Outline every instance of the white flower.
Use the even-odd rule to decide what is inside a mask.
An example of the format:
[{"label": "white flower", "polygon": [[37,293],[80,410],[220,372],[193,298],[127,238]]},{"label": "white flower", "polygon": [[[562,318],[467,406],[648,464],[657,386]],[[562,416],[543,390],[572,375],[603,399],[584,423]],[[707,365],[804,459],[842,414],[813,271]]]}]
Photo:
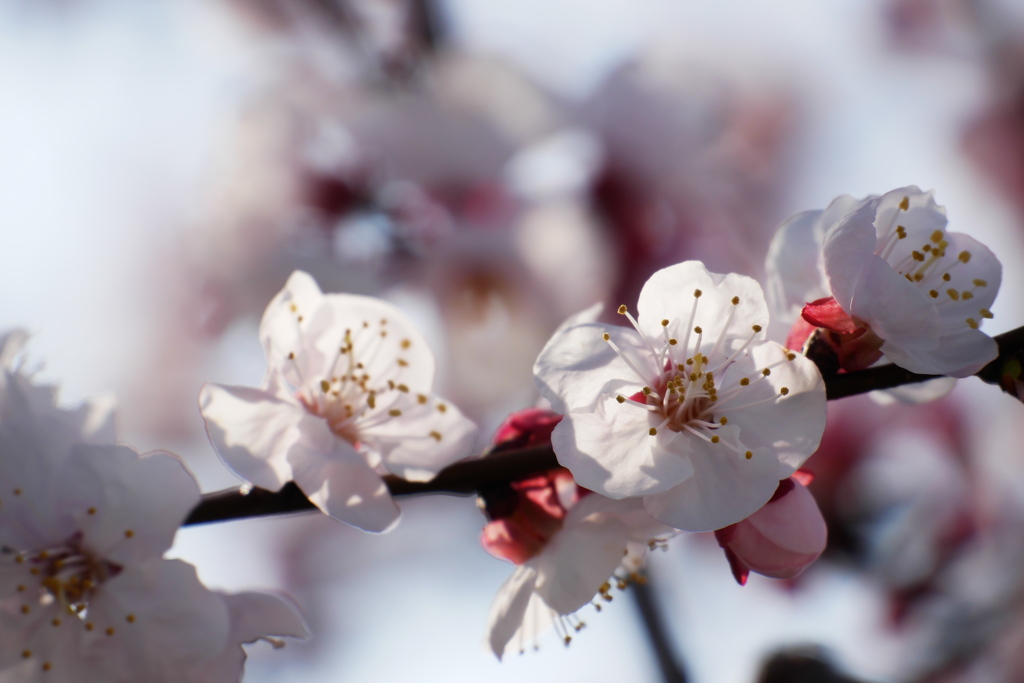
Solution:
[{"label": "white flower", "polygon": [[498,657],[534,646],[541,635],[554,624],[567,644],[573,633],[584,624],[572,615],[599,595],[609,601],[610,579],[621,586],[636,577],[648,549],[660,543],[672,530],[652,520],[638,500],[616,501],[591,493],[572,505],[539,551],[521,564],[499,590],[491,609],[488,628],[488,643]]},{"label": "white flower", "polygon": [[[290,606],[272,613],[264,605],[275,597],[252,594],[225,596],[205,589],[191,564],[162,558],[182,521],[199,500],[198,486],[183,465],[170,454],[157,453],[142,457],[128,447],[104,443],[106,419],[93,419],[107,412],[86,407],[71,412],[53,406],[54,389],[32,385],[14,366],[11,343],[23,341],[15,335],[0,340],[0,483],[0,681],[78,682],[87,681],[175,683],[190,680],[185,671],[200,669],[239,650],[240,639],[232,640],[234,630],[266,629],[265,633],[297,634],[293,622],[301,620]],[[197,680],[221,683],[239,680],[240,666]],[[236,627],[232,614],[264,613],[265,617]]]},{"label": "white flower", "polygon": [[996,342],[978,329],[987,317],[1001,282],[1001,264],[988,248],[965,234],[947,232],[945,211],[935,203],[931,192],[924,193],[915,187],[905,187],[858,202],[849,197],[839,197],[823,212],[804,212],[783,223],[776,237],[768,258],[769,292],[782,309],[801,309],[804,321],[831,331],[845,369],[869,366],[883,354],[892,362],[914,372],[962,377],[971,375],[997,356]]},{"label": "white flower", "polygon": [[571,470],[579,485],[616,499],[643,496],[645,508],[654,518],[678,528],[695,531],[718,529],[749,516],[771,498],[780,480],[789,477],[816,449],[825,425],[825,388],[817,368],[807,359],[763,338],[768,316],[760,286],[747,276],[710,274],[700,262],[690,261],[658,271],[647,281],[639,297],[637,320],[621,307],[635,329],[590,322],[585,314],[562,325],[542,351],[533,370],[540,391],[565,418],[555,429],[551,440],[560,463]]},{"label": "white flower", "polygon": [[398,518],[398,510],[380,475],[384,470],[411,481],[427,481],[447,465],[470,454],[476,429],[456,408],[431,394],[435,361],[423,338],[399,310],[384,302],[369,297],[341,294],[323,295],[311,277],[297,270],[267,308],[259,329],[269,366],[262,389],[207,384],[200,394],[201,409],[211,441],[229,467],[260,488],[277,491],[290,479],[326,514],[369,531],[384,531]]}]

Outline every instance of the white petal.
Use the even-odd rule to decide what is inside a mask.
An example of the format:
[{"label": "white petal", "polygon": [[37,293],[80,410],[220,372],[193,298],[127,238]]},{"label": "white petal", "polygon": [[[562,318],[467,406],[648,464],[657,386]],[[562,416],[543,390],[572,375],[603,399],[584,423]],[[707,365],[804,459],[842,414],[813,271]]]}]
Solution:
[{"label": "white petal", "polygon": [[765,449],[754,449],[751,460],[723,449],[716,456],[702,454],[693,456],[694,476],[670,490],[644,497],[644,505],[651,516],[673,527],[688,531],[710,531],[735,523],[749,516],[769,500],[778,486],[778,462],[773,453]]},{"label": "white petal", "polygon": [[316,506],[332,517],[367,531],[382,532],[390,528],[398,519],[399,511],[382,479],[350,445],[337,439],[331,452],[322,452],[301,442],[292,447],[289,453],[289,459],[296,483]]},{"label": "white petal", "polygon": [[246,655],[240,644],[254,642],[259,639],[270,636],[285,636],[304,639],[310,635],[304,620],[290,599],[272,594],[255,592],[245,592],[236,594],[220,594],[230,611],[231,630],[225,650],[218,656],[182,674],[182,683],[221,683],[241,680]]},{"label": "white petal", "polygon": [[967,377],[975,373],[998,356],[998,347],[995,341],[983,332],[965,327],[962,331],[941,337],[936,348],[925,351],[917,350],[907,350],[887,342],[881,348],[886,357],[894,363],[910,371],[925,374],[942,374],[954,377]]},{"label": "white petal", "polygon": [[850,312],[853,298],[868,259],[874,256],[876,237],[873,223],[878,199],[864,200],[857,209],[838,222],[826,233],[823,245],[823,255],[826,273],[832,295],[843,310]]},{"label": "white petal", "polygon": [[911,348],[923,350],[935,347],[940,331],[940,322],[938,313],[932,299],[920,288],[893,269],[887,262],[872,254],[865,260],[862,273],[850,308],[846,311],[868,323],[874,333],[883,339],[890,340],[904,348]]},{"label": "white petal", "polygon": [[693,474],[689,460],[689,439],[668,430],[663,430],[653,437],[648,431],[659,423],[656,415],[638,407],[618,403],[613,397],[606,397],[593,412],[570,413],[555,428],[552,435],[552,445],[560,464],[568,468],[581,486],[613,498],[621,499],[666,490]]},{"label": "white petal", "polygon": [[261,488],[276,491],[293,477],[286,458],[287,452],[299,437],[299,426],[308,415],[302,407],[273,395],[254,388],[205,384],[200,393],[200,407],[210,440],[225,464],[244,479]]},{"label": "white petal", "polygon": [[75,448],[71,458],[57,475],[60,481],[61,507],[73,512],[87,548],[110,561],[121,564],[133,564],[162,555],[170,546],[180,524],[200,499],[198,484],[182,463],[174,456],[166,453],[153,453],[141,457],[128,447],[81,444]]},{"label": "white petal", "polygon": [[[97,627],[86,636],[89,648],[110,661],[118,662],[126,680],[172,682],[178,670],[218,655],[226,647],[230,626],[229,612],[222,596],[207,589],[197,578],[194,567],[181,561],[157,559],[142,565],[126,567],[122,573],[106,582],[90,603],[88,617]],[[113,628],[113,635],[106,635],[106,628]]]},{"label": "white petal", "polygon": [[[786,350],[774,341],[750,347],[750,356],[758,369],[774,365],[770,375],[757,380],[747,387],[732,401],[723,404],[720,414],[727,417],[730,424],[740,427],[740,440],[748,449],[766,448],[775,453],[781,467],[775,474],[775,479],[786,478],[802,465],[818,447],[826,424],[827,408],[824,382],[815,364],[804,356],[797,354],[792,361],[786,360]],[[764,403],[759,402],[772,396],[779,397],[774,402]],[[780,395],[783,387],[789,390],[785,396]],[[747,408],[740,407],[752,403],[760,403]]]},{"label": "white petal", "polygon": [[637,391],[645,383],[645,379],[636,375],[603,338],[604,333],[610,334],[618,346],[633,359],[641,372],[653,374],[658,371],[639,335],[634,330],[593,322],[601,306],[596,305],[572,317],[556,330],[539,355],[534,367],[535,383],[541,395],[551,403],[553,410],[564,414],[574,410],[587,410],[592,408],[604,392],[609,381],[617,379],[634,383]]},{"label": "white petal", "polygon": [[299,350],[303,344],[297,319],[301,315],[306,323],[320,306],[324,298],[314,279],[305,272],[295,270],[289,278],[284,287],[269,303],[260,322],[259,336],[268,358],[286,356],[290,352]]},{"label": "white petal", "polygon": [[[371,419],[377,423],[370,427],[360,427],[359,438],[361,444],[379,454],[387,470],[404,479],[411,481],[429,481],[443,468],[456,461],[472,455],[477,433],[476,426],[451,404],[435,396],[406,393],[389,405],[382,415]],[[392,416],[386,411],[399,411],[400,415]]]},{"label": "white petal", "polygon": [[771,318],[768,338],[783,341],[805,304],[831,295],[825,273],[822,251],[824,236],[830,227],[855,209],[861,201],[849,195],[843,195],[833,200],[825,210],[806,211],[792,216],[780,225],[769,247],[766,263],[766,283],[765,292]]},{"label": "white petal", "polygon": [[501,587],[492,605],[488,619],[488,642],[492,650],[499,659],[505,654],[514,635],[522,629],[524,616],[533,593],[537,575],[535,569],[529,565],[521,565]]},{"label": "white petal", "polygon": [[772,326],[779,329],[769,331],[770,338],[783,339],[805,304],[830,295],[824,274],[821,253],[823,234],[820,232],[823,210],[799,212],[780,225],[769,247],[766,263],[766,281],[765,294],[770,313]]},{"label": "white petal", "polygon": [[[709,272],[700,261],[688,261],[656,271],[645,284],[638,298],[639,326],[649,339],[661,339],[663,335],[662,320],[669,320],[669,332],[681,341],[688,336],[692,336],[690,347],[685,351],[690,354],[696,335],[687,335],[690,317],[695,301],[695,290],[701,291],[692,325],[702,327],[704,340],[712,344],[723,336],[735,339],[726,349],[726,353],[749,339],[753,325],[767,326],[769,321],[768,311],[760,285],[751,278],[732,273],[726,275]],[[732,305],[731,300],[738,295],[739,305]],[[706,354],[709,347],[702,347]]]},{"label": "white petal", "polygon": [[585,498],[570,510],[563,527],[552,539],[541,555],[535,558],[538,570],[537,592],[551,608],[562,614],[573,613],[591,601],[601,585],[610,577],[623,558],[628,538],[628,528],[613,511],[615,505],[623,502],[608,500],[594,494]]}]

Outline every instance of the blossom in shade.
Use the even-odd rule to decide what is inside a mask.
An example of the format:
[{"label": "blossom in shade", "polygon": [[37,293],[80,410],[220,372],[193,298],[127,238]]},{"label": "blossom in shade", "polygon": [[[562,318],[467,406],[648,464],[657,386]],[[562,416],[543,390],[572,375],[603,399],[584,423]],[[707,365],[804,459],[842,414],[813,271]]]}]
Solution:
[{"label": "blossom in shade", "polygon": [[690,261],[655,272],[641,291],[636,319],[621,305],[619,310],[633,325],[628,328],[595,322],[596,308],[578,315],[559,328],[539,356],[534,369],[538,389],[565,418],[553,431],[552,444],[559,461],[582,486],[615,499],[642,497],[645,509],[656,519],[680,529],[698,531],[718,529],[746,518],[770,500],[780,481],[792,475],[817,447],[825,424],[826,406],[824,384],[816,367],[806,358],[764,338],[769,315],[760,286],[749,277],[712,274],[699,262]]},{"label": "blossom in shade", "polygon": [[[614,501],[577,486],[568,470],[560,468],[482,492],[485,508],[491,520],[482,531],[481,542],[489,553],[519,566],[499,591],[491,610],[487,641],[498,657],[532,646],[553,624],[567,644],[583,624],[574,614],[598,595],[609,601],[612,582],[622,588],[630,581],[641,580],[638,572],[648,549],[662,544],[673,530],[651,519],[638,500]],[[562,417],[545,409],[528,409],[511,415],[496,432],[495,447],[503,444],[538,445],[549,442],[551,430]]]},{"label": "blossom in shade", "polygon": [[293,479],[315,505],[331,516],[369,531],[383,531],[397,520],[398,510],[381,476],[389,472],[411,481],[428,481],[443,467],[470,454],[477,429],[455,407],[431,393],[435,361],[424,339],[398,309],[374,298],[343,294],[323,295],[310,276],[297,270],[266,309],[259,333],[268,359],[268,372],[261,388],[206,384],[199,399],[210,439],[229,468],[262,489],[277,490]]},{"label": "blossom in shade", "polygon": [[810,476],[800,470],[790,478],[780,481],[777,490],[768,503],[745,520],[715,531],[716,539],[724,550],[732,572],[738,583],[745,585],[750,571],[774,578],[791,579],[799,575],[824,552],[827,539],[827,528],[823,517],[813,497],[805,485],[810,483]]},{"label": "blossom in shade", "polygon": [[768,257],[769,291],[779,307],[790,311],[799,306],[802,319],[796,320],[787,344],[797,347],[819,328],[836,352],[841,368],[851,370],[868,367],[884,356],[890,361],[913,372],[961,377],[971,375],[997,356],[996,342],[979,329],[984,320],[993,316],[990,310],[1001,281],[1001,264],[988,248],[966,234],[947,232],[945,211],[935,203],[932,193],[910,186],[859,201],[843,196],[834,201],[825,211],[800,213],[782,224],[774,240]]},{"label": "blossom in shade", "polygon": [[[22,343],[16,335],[0,339],[0,360],[4,364],[0,390],[0,680],[53,682],[108,681],[113,683],[197,681],[222,683],[240,680],[241,670],[240,642],[267,634],[306,635],[301,618],[287,602],[272,611],[264,606],[274,597],[255,594],[225,595],[207,590],[190,564],[162,558],[181,523],[200,498],[197,484],[182,464],[170,454],[157,453],[141,456],[128,447],[106,442],[95,409],[64,410],[53,405],[54,389],[32,385],[13,363],[12,345]],[[236,628],[245,638],[233,639],[233,613],[264,615]],[[199,671],[224,656],[232,656],[239,664],[231,669]]]},{"label": "blossom in shade", "polygon": [[624,588],[629,581],[642,580],[638,574],[648,549],[662,544],[673,530],[651,519],[638,499],[617,501],[578,488],[566,470],[560,469],[513,484],[517,499],[509,517],[490,522],[483,531],[482,542],[489,553],[519,565],[500,589],[491,608],[488,627],[488,643],[498,657],[535,645],[541,635],[553,625],[567,644],[583,624],[574,614],[598,596],[610,601],[612,584]]}]

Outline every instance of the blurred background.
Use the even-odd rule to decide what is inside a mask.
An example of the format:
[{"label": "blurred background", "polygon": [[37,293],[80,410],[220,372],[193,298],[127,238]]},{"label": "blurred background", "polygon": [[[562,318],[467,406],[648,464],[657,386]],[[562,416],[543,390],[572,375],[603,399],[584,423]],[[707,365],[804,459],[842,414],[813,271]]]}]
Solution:
[{"label": "blurred background", "polygon": [[[597,301],[634,304],[639,287],[656,268],[690,258],[760,279],[767,245],[780,220],[845,193],[861,196],[911,184],[935,190],[954,231],[970,232],[993,248],[1005,266],[990,333],[1024,325],[1023,273],[1016,265],[1024,256],[1024,5],[1014,0],[837,0],[833,2],[693,0],[0,0],[0,328],[26,327],[44,379],[60,383],[68,403],[99,394],[117,397],[122,439],[140,450],[167,449],[182,455],[207,492],[239,484],[206,442],[196,398],[203,381],[258,385],[265,367],[255,330],[263,308],[294,268],[312,272],[323,289],[381,296],[406,309],[426,333],[439,359],[440,390],[480,424],[483,442],[507,413],[536,402],[530,368],[546,338],[563,318]],[[799,680],[778,672],[788,659],[814,663],[820,681],[1024,681],[1024,407],[972,378],[936,404],[882,409],[866,396],[832,403],[824,446],[808,463],[830,530],[830,550],[796,582],[753,578],[741,589],[711,534],[681,536],[651,560],[652,586],[675,648],[696,683]],[[379,538],[311,514],[185,529],[172,552],[194,563],[211,588],[277,588],[296,598],[317,636],[306,644],[252,647],[246,682],[657,680],[657,668],[628,594],[595,615],[567,649],[553,636],[533,651],[499,664],[482,643],[490,602],[512,567],[483,553],[477,540],[485,520],[470,498],[406,499],[399,528]]]}]

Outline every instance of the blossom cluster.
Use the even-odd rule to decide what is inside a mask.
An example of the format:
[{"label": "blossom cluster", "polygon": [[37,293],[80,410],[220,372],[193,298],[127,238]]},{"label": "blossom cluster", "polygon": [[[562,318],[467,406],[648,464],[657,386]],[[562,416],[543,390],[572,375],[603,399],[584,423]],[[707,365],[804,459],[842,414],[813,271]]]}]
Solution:
[{"label": "blossom cluster", "polygon": [[[497,431],[493,448],[551,446],[560,466],[480,489],[481,506],[489,517],[480,541],[488,553],[517,565],[492,605],[487,640],[497,657],[532,646],[552,626],[567,643],[583,625],[578,610],[611,599],[610,589],[641,581],[645,556],[683,531],[713,532],[738,583],[745,584],[751,571],[775,578],[794,579],[823,552],[826,524],[808,486],[826,425],[825,372],[853,372],[888,360],[916,373],[962,377],[975,373],[997,355],[996,343],[980,330],[999,288],[1002,267],[989,249],[964,234],[947,232],[945,214],[930,194],[909,186],[861,200],[841,196],[824,210],[801,213],[781,225],[768,256],[768,298],[750,276],[712,273],[698,260],[658,269],[644,284],[633,311],[624,303],[616,311],[629,325],[608,324],[600,303],[564,321],[540,352],[533,369],[537,390],[547,406],[515,412]],[[163,557],[184,519],[200,500],[197,483],[175,455],[160,452],[142,455],[116,442],[111,411],[95,401],[72,411],[58,406],[54,388],[36,384],[19,362],[25,335],[15,331],[0,341],[0,541],[0,670],[20,680],[226,681],[240,678],[244,656],[241,643],[274,636],[306,637],[304,620],[286,599],[260,593],[225,594],[205,588],[190,565]],[[252,486],[275,492],[291,481],[325,514],[367,531],[385,532],[399,520],[389,481],[426,482],[475,451],[478,429],[457,407],[434,392],[435,361],[425,338],[395,305],[350,294],[323,294],[312,276],[297,270],[267,307],[258,329],[268,366],[260,388],[206,384],[198,402],[211,444],[228,467]],[[807,356],[825,349],[834,365]]]}]

